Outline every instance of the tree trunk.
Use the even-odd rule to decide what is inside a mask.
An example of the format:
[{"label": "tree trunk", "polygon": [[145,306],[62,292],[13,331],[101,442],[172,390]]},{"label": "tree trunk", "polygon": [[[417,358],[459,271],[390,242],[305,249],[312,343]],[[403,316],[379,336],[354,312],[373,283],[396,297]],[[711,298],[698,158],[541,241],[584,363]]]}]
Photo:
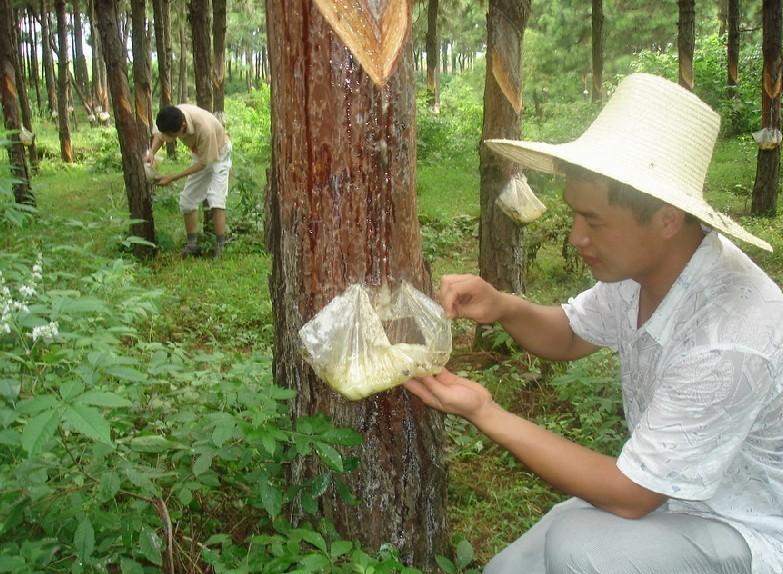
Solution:
[{"label": "tree trunk", "polygon": [[428,102],[431,110],[435,113],[439,113],[439,49],[438,26],[438,0],[428,0],[428,26],[426,36],[427,88]]},{"label": "tree trunk", "polygon": [[97,18],[95,12],[95,0],[89,0],[90,12],[90,24],[93,54],[92,53],[93,88],[94,100],[99,109],[98,111],[108,113],[109,107],[106,72],[102,43],[97,25]]},{"label": "tree trunk", "polygon": [[213,111],[220,121],[225,124],[224,111],[225,52],[226,20],[226,0],[212,0],[213,8],[213,83],[212,87],[213,97]]},{"label": "tree trunk", "polygon": [[24,54],[21,31],[23,11],[19,11],[14,15],[12,14],[13,19],[10,24],[11,40],[15,43],[17,48],[13,59],[15,68],[17,94],[22,116],[22,124],[32,135],[32,141],[28,148],[31,166],[33,173],[37,173],[39,166],[39,160],[36,143],[36,138],[32,122],[32,111],[27,91],[24,70]]},{"label": "tree trunk", "polygon": [[71,140],[68,114],[69,90],[69,50],[66,19],[66,9],[64,0],[56,0],[55,4],[57,19],[58,49],[58,89],[57,93],[58,127],[61,155],[62,160],[67,163],[73,163],[73,152]]},{"label": "tree trunk", "polygon": [[[487,66],[485,82],[482,139],[495,138],[519,139],[521,127],[521,68],[523,36],[530,11],[530,0],[490,0],[487,24]],[[480,252],[479,259],[480,275],[499,290],[516,293],[524,293],[522,228],[503,213],[496,204],[496,200],[503,188],[518,171],[517,165],[482,146],[480,150],[480,195],[481,211],[479,233]],[[476,343],[481,344],[478,337]]]},{"label": "tree trunk", "polygon": [[603,0],[592,0],[592,102],[597,103],[602,101],[603,63],[604,40],[603,25],[604,20],[603,9]]},{"label": "tree trunk", "polygon": [[678,0],[679,12],[678,35],[679,77],[679,84],[687,89],[692,91],[694,86],[693,69],[693,61],[695,45],[695,0]]},{"label": "tree trunk", "polygon": [[[74,41],[74,73],[76,82],[84,94],[90,94],[89,85],[89,76],[86,59],[83,46],[83,39],[82,18],[79,0],[71,0],[73,19]],[[91,108],[93,107],[92,102],[85,103]]]},{"label": "tree trunk", "polygon": [[[278,384],[298,390],[292,405],[292,419],[321,412],[331,416],[336,425],[354,427],[365,436],[358,453],[360,467],[344,477],[359,503],[351,507],[331,487],[320,501],[321,511],[346,539],[357,539],[372,549],[388,541],[396,546],[405,562],[434,569],[434,555],[446,551],[446,472],[442,459],[443,417],[399,388],[360,402],[347,402],[314,376],[301,358],[298,328],[353,281],[377,285],[391,278],[403,279],[428,292],[431,280],[422,258],[415,189],[415,89],[410,46],[410,6],[405,3],[408,33],[395,72],[382,88],[374,85],[310,0],[267,0],[267,14],[273,123],[273,156],[269,193],[268,245],[274,259],[270,281],[275,323],[274,377]],[[301,460],[290,469],[293,484],[316,477],[322,472],[315,460]]]},{"label": "tree trunk", "polygon": [[42,108],[42,103],[40,87],[40,72],[39,68],[37,46],[38,42],[37,35],[37,30],[35,24],[34,7],[28,4],[27,9],[28,18],[27,23],[28,35],[30,39],[29,50],[30,48],[31,76],[31,81],[36,93],[36,101],[37,109],[40,115]]},{"label": "tree trunk", "polygon": [[[170,10],[169,0],[153,0],[154,24],[157,55],[158,72],[160,85],[160,109],[172,105],[171,71],[170,20],[169,16]],[[166,142],[167,157],[172,158],[176,156],[176,142]]]},{"label": "tree trunk", "polygon": [[727,85],[728,87],[727,94],[729,98],[736,98],[737,94],[738,76],[738,68],[740,44],[740,0],[728,0],[727,20]]},{"label": "tree trunk", "polygon": [[188,88],[187,46],[185,29],[183,20],[185,19],[182,17],[179,18],[179,42],[180,46],[178,74],[178,102],[183,103],[189,101]]},{"label": "tree trunk", "polygon": [[57,101],[55,84],[56,82],[53,61],[51,45],[52,40],[51,35],[51,29],[49,15],[49,2],[46,0],[41,0],[40,7],[40,14],[42,58],[44,73],[44,77],[47,95],[47,100],[50,115],[54,113],[57,109]]},{"label": "tree trunk", "polygon": [[[131,224],[130,233],[152,243],[155,239],[151,189],[146,179],[143,164],[143,154],[148,147],[148,142],[140,132],[130,99],[128,80],[126,74],[126,50],[121,42],[117,24],[116,3],[112,0],[95,0],[98,22],[107,70],[108,81],[111,94],[114,117],[122,158],[124,180],[131,218],[141,222]],[[135,255],[142,257],[154,255],[154,248],[146,245],[136,244],[132,247]]]},{"label": "tree trunk", "polygon": [[206,110],[213,111],[212,77],[212,53],[210,29],[210,23],[209,0],[190,0],[189,7],[191,26],[193,59],[197,105]]},{"label": "tree trunk", "polygon": [[30,179],[24,149],[19,137],[19,131],[21,127],[18,111],[19,105],[16,86],[16,67],[14,62],[16,50],[13,40],[12,27],[15,24],[10,0],[0,0],[0,98],[3,110],[5,131],[11,132],[5,136],[11,140],[7,148],[12,177],[16,180],[12,183],[12,188],[16,202],[35,205],[35,198],[31,190]]},{"label": "tree trunk", "polygon": [[132,67],[134,90],[135,115],[140,137],[148,145],[151,136],[152,114],[152,100],[151,77],[148,57],[149,51],[146,27],[146,0],[131,0],[131,35],[133,62]]},{"label": "tree trunk", "polygon": [[[762,128],[773,131],[779,138],[780,134],[781,83],[783,76],[781,68],[781,0],[763,0],[762,6],[763,14],[763,32],[762,49],[763,55],[762,92]],[[752,214],[772,216],[776,214],[777,197],[779,188],[780,144],[769,147],[760,146],[757,156],[757,169],[752,198]]]}]

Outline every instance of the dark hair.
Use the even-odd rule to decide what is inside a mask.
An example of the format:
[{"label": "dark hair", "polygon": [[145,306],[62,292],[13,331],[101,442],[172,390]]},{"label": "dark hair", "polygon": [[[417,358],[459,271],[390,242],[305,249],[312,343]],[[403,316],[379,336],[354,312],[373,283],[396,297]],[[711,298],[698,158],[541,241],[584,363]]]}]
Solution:
[{"label": "dark hair", "polygon": [[160,132],[170,134],[179,133],[185,122],[185,117],[183,112],[175,106],[166,106],[159,111],[156,117],[156,124]]},{"label": "dark hair", "polygon": [[[650,222],[654,214],[667,203],[651,195],[644,193],[629,185],[596,173],[576,165],[558,159],[556,167],[558,171],[571,178],[582,181],[603,182],[607,185],[609,204],[628,208],[636,221],[640,224],[646,224]],[[690,214],[686,213],[685,221],[689,223],[695,222],[696,218]]]}]

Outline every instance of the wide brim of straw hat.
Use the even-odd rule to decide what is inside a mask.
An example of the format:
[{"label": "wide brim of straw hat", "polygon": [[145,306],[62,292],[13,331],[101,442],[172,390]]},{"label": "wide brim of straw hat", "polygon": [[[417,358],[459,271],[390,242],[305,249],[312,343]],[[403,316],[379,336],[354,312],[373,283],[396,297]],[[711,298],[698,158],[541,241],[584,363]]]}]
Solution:
[{"label": "wide brim of straw hat", "polygon": [[492,150],[529,169],[547,173],[559,173],[558,160],[572,164],[623,183],[672,205],[694,216],[707,225],[746,243],[771,251],[770,244],[750,233],[727,216],[714,210],[703,198],[703,185],[720,125],[720,117],[695,95],[671,81],[648,74],[632,74],[622,81],[609,101],[591,126],[575,141],[559,144],[498,139],[485,140],[485,144]]}]

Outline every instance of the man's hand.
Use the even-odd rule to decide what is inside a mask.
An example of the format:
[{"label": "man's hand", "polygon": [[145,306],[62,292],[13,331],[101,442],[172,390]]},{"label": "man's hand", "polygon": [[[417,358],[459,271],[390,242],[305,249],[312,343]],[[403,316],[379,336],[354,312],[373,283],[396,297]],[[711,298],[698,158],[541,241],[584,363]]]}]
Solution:
[{"label": "man's hand", "polygon": [[439,292],[439,301],[449,318],[462,317],[470,319],[480,323],[492,323],[500,319],[499,309],[502,296],[492,285],[477,276],[471,275],[445,275],[441,280]]},{"label": "man's hand", "polygon": [[167,186],[173,182],[176,178],[172,176],[160,176],[156,179],[155,183],[159,186]]},{"label": "man's hand", "polygon": [[480,384],[453,374],[444,368],[439,374],[409,380],[404,385],[407,390],[417,396],[427,405],[443,412],[459,415],[469,419],[478,414],[484,409],[494,404],[491,394]]},{"label": "man's hand", "polygon": [[154,165],[154,161],[155,159],[151,149],[147,149],[149,150],[146,150],[143,156],[143,163],[151,165]]}]

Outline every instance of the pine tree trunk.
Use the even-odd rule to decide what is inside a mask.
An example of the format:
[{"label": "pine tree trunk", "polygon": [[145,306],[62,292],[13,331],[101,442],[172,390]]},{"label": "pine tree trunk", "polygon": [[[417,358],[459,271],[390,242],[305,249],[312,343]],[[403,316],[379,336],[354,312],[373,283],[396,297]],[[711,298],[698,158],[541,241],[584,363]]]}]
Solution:
[{"label": "pine tree trunk", "polygon": [[733,99],[737,97],[738,73],[738,68],[740,45],[740,0],[728,0],[727,21],[727,84],[728,88],[727,93],[728,97]]},{"label": "pine tree trunk", "polygon": [[[79,0],[71,0],[73,19],[74,41],[74,73],[76,82],[85,95],[90,94],[89,85],[89,76],[86,58],[84,52],[83,43],[82,16],[80,2]],[[91,108],[94,106],[90,100],[84,103]]]},{"label": "pine tree trunk", "polygon": [[426,36],[427,89],[428,101],[431,110],[435,113],[439,113],[440,104],[439,95],[439,49],[438,26],[438,0],[428,0],[428,26]]},{"label": "pine tree trunk", "polygon": [[603,27],[604,16],[603,15],[603,0],[592,0],[592,101],[595,103],[602,101],[603,65],[604,38]]},{"label": "pine tree trunk", "polygon": [[40,71],[38,61],[37,43],[38,45],[37,30],[35,24],[34,7],[28,4],[27,8],[28,20],[27,18],[28,27],[28,35],[31,40],[29,45],[31,66],[31,79],[36,95],[36,103],[39,115],[42,110],[42,103],[40,87]]},{"label": "pine tree trunk", "polygon": [[35,198],[32,192],[24,148],[19,137],[19,131],[22,126],[19,118],[15,59],[16,47],[13,41],[12,26],[15,24],[10,0],[0,0],[0,98],[2,105],[5,131],[12,132],[6,135],[10,140],[10,145],[7,146],[11,175],[17,180],[12,183],[12,188],[16,202],[35,205]]},{"label": "pine tree trunk", "polygon": [[19,11],[11,17],[14,17],[9,28],[11,33],[11,38],[17,47],[14,60],[17,93],[22,116],[22,124],[32,135],[32,143],[27,147],[29,154],[32,172],[37,174],[39,166],[39,159],[37,150],[35,133],[33,129],[32,116],[33,116],[26,85],[26,81],[24,71],[24,52],[23,47],[21,29],[23,15],[23,11]]},{"label": "pine tree trunk", "polygon": [[[493,138],[519,139],[521,127],[521,74],[523,37],[530,10],[530,0],[490,0],[488,19],[487,66],[485,82],[482,140]],[[522,230],[519,225],[504,214],[496,204],[496,200],[503,188],[518,171],[517,165],[482,146],[480,150],[480,183],[481,211],[479,233],[480,252],[479,257],[480,275],[499,290],[522,294],[525,290],[523,272],[524,255],[522,241]]]},{"label": "pine tree trunk", "polygon": [[213,81],[212,89],[213,95],[213,110],[216,116],[225,124],[224,111],[225,52],[226,22],[226,0],[212,0],[213,8]]},{"label": "pine tree trunk", "polygon": [[106,67],[103,52],[102,43],[98,29],[97,22],[97,17],[95,11],[95,0],[89,0],[90,14],[90,24],[93,54],[92,57],[93,83],[93,88],[94,100],[99,109],[98,111],[108,113],[109,111],[109,99],[108,95]]},{"label": "pine tree trunk", "polygon": [[178,74],[178,102],[182,103],[187,102],[189,98],[188,91],[188,70],[187,63],[188,59],[187,52],[187,46],[185,28],[183,22],[184,18],[180,17],[179,22],[179,42],[180,46]]},{"label": "pine tree trunk", "polygon": [[152,114],[152,103],[151,74],[149,64],[149,49],[147,40],[146,19],[146,0],[131,0],[131,36],[133,61],[132,65],[134,104],[135,114],[140,138],[148,144],[151,136]]},{"label": "pine tree trunk", "polygon": [[678,35],[679,77],[679,84],[687,89],[692,91],[694,86],[693,67],[693,61],[695,45],[695,0],[678,0],[679,12]]},{"label": "pine tree trunk", "polygon": [[[781,0],[763,0],[763,36],[762,45],[763,59],[762,90],[762,128],[774,130],[780,135],[781,83],[783,81],[781,51]],[[757,169],[752,198],[752,215],[774,216],[776,212],[777,198],[779,190],[780,143],[767,149],[760,147],[757,156]]]},{"label": "pine tree trunk", "polygon": [[[160,109],[172,105],[171,70],[170,20],[169,15],[170,9],[169,0],[153,0],[154,24],[157,55],[158,72],[160,85]],[[176,142],[167,142],[166,147],[167,157],[172,158],[176,156]]]},{"label": "pine tree trunk", "polygon": [[[353,427],[364,435],[364,442],[356,453],[361,465],[345,477],[359,504],[351,507],[331,487],[320,501],[322,514],[334,523],[345,539],[357,539],[372,549],[387,541],[397,546],[404,561],[434,570],[434,554],[445,554],[447,543],[446,520],[446,473],[442,459],[443,418],[400,388],[356,403],[341,399],[313,374],[301,358],[297,329],[350,283],[362,281],[376,285],[391,278],[403,279],[428,292],[431,280],[422,257],[415,188],[415,88],[410,49],[410,31],[394,73],[382,88],[375,86],[309,0],[267,0],[267,15],[272,91],[273,158],[269,194],[268,246],[274,258],[271,282],[275,330],[274,376],[278,384],[298,390],[292,405],[292,420],[319,412],[329,415],[337,425]],[[323,471],[314,460],[302,460],[289,469],[293,484],[316,477]]]},{"label": "pine tree trunk", "polygon": [[[155,237],[151,190],[146,178],[143,166],[143,154],[148,147],[148,142],[140,132],[130,99],[128,80],[126,74],[126,51],[118,33],[116,6],[114,0],[95,0],[98,25],[104,52],[115,123],[121,151],[126,194],[131,218],[141,222],[131,224],[130,233],[152,243],[156,242]],[[134,254],[140,257],[154,255],[154,248],[136,243],[133,247]]]},{"label": "pine tree trunk", "polygon": [[67,30],[65,0],[56,0],[55,5],[57,20],[58,50],[58,86],[57,95],[58,127],[61,155],[62,160],[67,163],[73,163],[73,152],[70,133],[68,106],[70,88],[69,75],[69,48]]},{"label": "pine tree trunk", "polygon": [[193,59],[197,105],[206,110],[213,111],[212,77],[212,49],[211,45],[209,0],[190,0],[189,7],[191,26]]},{"label": "pine tree trunk", "polygon": [[44,77],[47,95],[47,100],[50,115],[54,113],[58,108],[55,83],[56,83],[51,45],[52,39],[49,12],[49,2],[46,0],[41,0],[41,10],[40,14],[42,57],[44,72]]}]

